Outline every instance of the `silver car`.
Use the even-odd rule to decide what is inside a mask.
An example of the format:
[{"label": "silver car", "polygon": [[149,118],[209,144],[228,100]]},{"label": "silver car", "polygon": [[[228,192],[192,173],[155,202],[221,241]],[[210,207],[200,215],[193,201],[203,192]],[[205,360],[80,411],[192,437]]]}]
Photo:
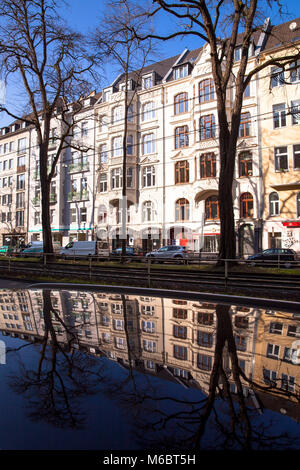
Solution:
[{"label": "silver car", "polygon": [[189,258],[189,254],[190,252],[183,246],[172,245],[168,246],[164,246],[159,249],[155,251],[150,252],[146,254],[146,258],[150,257],[162,262],[167,260],[168,259],[175,259],[178,261],[184,260]]}]

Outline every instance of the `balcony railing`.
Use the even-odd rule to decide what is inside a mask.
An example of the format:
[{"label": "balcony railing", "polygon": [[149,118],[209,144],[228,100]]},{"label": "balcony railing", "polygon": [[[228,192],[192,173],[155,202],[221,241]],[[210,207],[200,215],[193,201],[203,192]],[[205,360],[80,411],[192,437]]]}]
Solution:
[{"label": "balcony railing", "polygon": [[88,171],[89,169],[89,163],[87,162],[83,163],[74,163],[69,165],[69,173],[72,173],[84,171]]},{"label": "balcony railing", "polygon": [[89,194],[87,190],[84,190],[80,192],[69,192],[68,196],[68,200],[69,202],[71,201],[75,202],[74,201],[88,200],[89,198]]}]

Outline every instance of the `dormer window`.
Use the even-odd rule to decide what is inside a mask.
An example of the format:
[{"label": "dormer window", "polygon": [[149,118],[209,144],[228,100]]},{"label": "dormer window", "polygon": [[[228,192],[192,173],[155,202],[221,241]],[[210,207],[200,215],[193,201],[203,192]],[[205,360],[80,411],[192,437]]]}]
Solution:
[{"label": "dormer window", "polygon": [[[128,79],[127,85],[127,89],[128,91],[132,91],[134,88],[133,84],[133,80],[131,78],[129,81]],[[120,91],[125,91],[125,82],[119,85],[121,86],[119,87]]]},{"label": "dormer window", "polygon": [[143,89],[148,89],[152,87],[153,85],[153,78],[152,74],[149,76],[145,76],[143,79]]},{"label": "dormer window", "polygon": [[242,52],[242,48],[243,47],[239,46],[235,48],[234,55],[234,61],[236,61],[236,62],[241,60]]},{"label": "dormer window", "polygon": [[103,93],[103,102],[108,102],[110,99],[111,93],[111,89],[106,89],[108,90],[104,90]]},{"label": "dormer window", "polygon": [[186,63],[186,65],[178,67],[177,66],[174,70],[174,79],[179,79],[187,76],[188,74],[188,66]]}]

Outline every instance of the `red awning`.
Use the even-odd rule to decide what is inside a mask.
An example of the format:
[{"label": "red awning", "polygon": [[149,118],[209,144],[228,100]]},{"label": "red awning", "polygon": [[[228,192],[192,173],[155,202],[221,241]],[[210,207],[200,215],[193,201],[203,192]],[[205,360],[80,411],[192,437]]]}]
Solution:
[{"label": "red awning", "polygon": [[300,227],[300,221],[298,222],[282,222],[282,225],[288,227]]}]

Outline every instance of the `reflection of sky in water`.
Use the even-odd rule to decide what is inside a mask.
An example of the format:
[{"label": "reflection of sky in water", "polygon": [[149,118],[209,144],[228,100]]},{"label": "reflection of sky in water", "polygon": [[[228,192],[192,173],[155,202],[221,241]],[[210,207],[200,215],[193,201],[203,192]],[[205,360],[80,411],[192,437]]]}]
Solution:
[{"label": "reflection of sky in water", "polygon": [[[196,437],[199,426],[199,418],[207,401],[207,395],[200,390],[195,382],[190,388],[176,382],[170,371],[162,370],[165,378],[133,370],[131,374],[127,367],[103,357],[90,356],[78,351],[74,351],[74,363],[80,364],[87,375],[87,384],[91,379],[91,387],[86,391],[73,396],[74,388],[69,381],[66,360],[61,353],[57,353],[57,363],[62,362],[58,370],[67,389],[68,403],[73,412],[79,411],[82,427],[73,429],[69,426],[64,427],[48,423],[41,415],[30,418],[29,398],[37,400],[35,411],[41,402],[31,389],[26,393],[18,393],[9,385],[27,371],[37,371],[42,345],[25,343],[26,341],[8,336],[0,336],[8,348],[22,348],[17,352],[7,352],[7,365],[0,366],[0,449],[101,449],[105,450],[164,449],[190,450],[187,443],[192,436]],[[261,416],[249,399],[249,414],[252,431],[251,439],[258,440],[263,430],[268,437],[280,436],[284,433],[289,434],[288,439],[276,441],[274,449],[299,448],[299,426],[295,419],[264,408]],[[201,443],[201,449],[228,448],[236,448],[227,435],[227,441],[220,429],[225,425],[230,428],[231,419],[228,406],[224,401],[217,399],[208,420]],[[233,395],[233,407],[238,410],[237,395]],[[299,404],[289,402],[290,410],[298,408]],[[47,347],[47,359],[51,358],[52,347]],[[277,410],[285,406],[284,398],[281,405],[273,408]],[[49,372],[49,361],[45,370]]]}]

